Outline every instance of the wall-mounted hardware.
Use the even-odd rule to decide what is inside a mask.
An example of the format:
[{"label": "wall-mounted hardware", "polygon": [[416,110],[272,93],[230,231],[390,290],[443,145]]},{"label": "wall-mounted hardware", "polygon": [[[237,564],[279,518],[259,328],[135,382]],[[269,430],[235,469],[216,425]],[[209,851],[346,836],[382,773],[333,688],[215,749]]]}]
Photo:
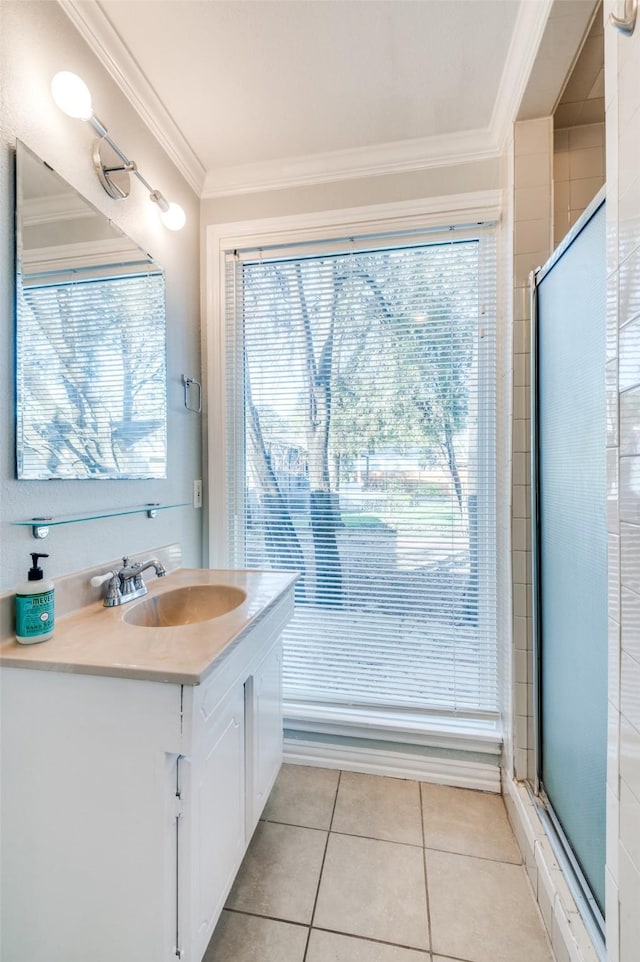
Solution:
[{"label": "wall-mounted hardware", "polygon": [[178,204],[168,202],[161,192],[154,188],[139,171],[135,161],[130,160],[112,139],[103,123],[97,118],[93,110],[91,94],[87,86],[81,78],[68,71],[61,71],[54,76],[51,86],[53,100],[66,115],[91,123],[99,138],[94,147],[93,161],[100,183],[109,196],[115,199],[124,199],[130,194],[130,181],[129,174],[133,173],[142,183],[149,192],[150,200],[158,205],[162,222],[169,230],[179,230],[184,226],[186,219],[184,211]]},{"label": "wall-mounted hardware", "polygon": [[629,36],[633,34],[636,24],[638,4],[638,0],[624,0],[623,16],[619,17],[613,13],[609,14],[609,22],[621,32]]},{"label": "wall-mounted hardware", "polygon": [[[184,404],[187,409],[195,413],[202,413],[202,387],[200,382],[183,374],[182,379],[184,391]],[[197,399],[194,406],[191,402],[191,396],[190,391],[193,386],[197,389]]]},{"label": "wall-mounted hardware", "polygon": [[25,521],[12,522],[13,526],[31,527],[33,537],[37,539],[45,539],[50,532],[50,528],[75,523],[106,519],[144,513],[151,519],[156,518],[157,512],[177,508],[190,506],[188,502],[172,504],[163,505],[159,503],[150,503],[129,508],[117,509],[102,512],[76,516],[69,516],[57,518],[49,517],[35,517]]},{"label": "wall-mounted hardware", "polygon": [[193,485],[193,508],[202,508],[202,480],[194,480]]},{"label": "wall-mounted hardware", "polygon": [[40,517],[32,519],[32,533],[34,538],[39,539],[43,539],[47,537],[49,533],[49,524],[54,520],[50,517]]}]

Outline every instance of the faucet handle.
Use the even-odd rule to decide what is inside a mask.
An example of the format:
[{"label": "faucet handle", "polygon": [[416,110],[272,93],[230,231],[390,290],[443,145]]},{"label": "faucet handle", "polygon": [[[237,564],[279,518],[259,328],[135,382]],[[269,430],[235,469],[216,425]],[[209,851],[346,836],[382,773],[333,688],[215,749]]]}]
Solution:
[{"label": "faucet handle", "polygon": [[97,588],[106,582],[109,582],[104,598],[104,606],[111,607],[120,604],[121,593],[120,592],[120,581],[117,573],[113,571],[109,571],[99,575],[95,576],[90,579],[90,585]]},{"label": "faucet handle", "polygon": [[107,581],[115,576],[115,574],[112,570],[100,575],[95,576],[90,579],[90,585],[93,587],[99,587]]}]

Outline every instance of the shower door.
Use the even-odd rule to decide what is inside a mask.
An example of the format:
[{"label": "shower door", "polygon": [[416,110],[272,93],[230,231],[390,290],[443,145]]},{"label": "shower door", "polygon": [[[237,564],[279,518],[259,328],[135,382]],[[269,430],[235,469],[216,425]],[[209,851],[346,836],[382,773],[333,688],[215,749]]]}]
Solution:
[{"label": "shower door", "polygon": [[601,193],[535,279],[534,292],[534,464],[534,509],[537,525],[534,554],[534,588],[537,643],[538,776],[550,818],[574,868],[586,901],[599,923],[604,912],[606,744],[607,736],[607,541],[606,508],[605,331],[606,316],[605,207]]}]

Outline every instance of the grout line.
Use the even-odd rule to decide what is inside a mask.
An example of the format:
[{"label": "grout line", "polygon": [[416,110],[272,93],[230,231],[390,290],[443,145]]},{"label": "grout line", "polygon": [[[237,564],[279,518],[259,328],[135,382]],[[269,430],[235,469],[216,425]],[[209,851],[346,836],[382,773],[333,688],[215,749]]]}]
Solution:
[{"label": "grout line", "polygon": [[339,771],[338,779],[336,784],[336,788],[330,820],[330,827],[326,839],[314,901],[302,962],[306,962],[311,933],[315,916],[326,856],[335,812],[340,784],[343,771]]},{"label": "grout line", "polygon": [[287,827],[301,828],[312,831],[329,832],[334,835],[376,841],[413,848],[424,849],[488,861],[514,865],[521,865],[525,863],[520,855],[517,860],[501,858],[488,855],[481,856],[451,848],[442,848],[435,844],[427,844],[424,831],[424,827],[422,824],[422,835],[423,841],[419,843],[407,842],[396,839],[383,838],[376,836],[360,834],[353,832],[340,831],[297,823],[285,822],[270,819],[263,821],[267,824],[275,824]]},{"label": "grout line", "polygon": [[343,772],[339,769],[338,775],[338,779],[336,783],[336,787],[329,825],[329,831],[332,831],[333,822],[337,805],[337,801]]},{"label": "grout line", "polygon": [[[388,941],[369,936],[365,936],[336,929],[332,929],[322,926],[313,926],[314,930],[366,942],[408,950],[429,956],[432,950],[417,947],[413,945]],[[244,909],[225,907],[224,911],[236,915],[241,915],[306,929],[310,932],[312,927],[307,923],[300,922],[276,916],[265,915]],[[452,962],[470,962],[462,958],[444,955],[440,953],[441,957]]]},{"label": "grout line", "polygon": [[424,845],[420,843],[416,843],[406,842],[395,839],[383,838],[350,832],[338,831],[332,831],[331,834],[339,836],[354,838],[358,838],[375,841],[412,848],[423,849]]},{"label": "grout line", "polygon": [[[454,957],[447,955],[442,955],[442,953],[438,953],[439,958],[443,959],[448,961],[446,962],[472,962],[468,959],[464,959],[461,957]],[[435,955],[432,956],[435,958]]]},{"label": "grout line", "polygon": [[313,931],[323,932],[374,944],[392,947],[424,954],[426,957],[430,957],[430,949],[421,948],[416,946],[403,943],[392,942],[371,936],[366,936],[354,933],[336,929],[332,929],[322,926],[313,926]]},{"label": "grout line", "polygon": [[301,922],[278,916],[267,915],[245,909],[239,909],[225,906],[223,911],[228,912],[232,914],[243,915],[251,917],[299,927],[307,929],[309,928],[309,923]]},{"label": "grout line", "polygon": [[301,828],[316,831],[327,832],[331,829],[327,827],[321,827],[295,822],[288,822],[270,818],[272,819],[262,819],[259,821],[265,824],[281,825],[287,827]]},{"label": "grout line", "polygon": [[421,782],[419,788],[420,811],[422,835],[423,847],[422,856],[425,891],[425,899],[427,923],[427,934],[430,953],[433,953],[433,946],[431,917],[429,899],[428,879],[426,853],[427,851],[426,842],[425,819],[425,815],[423,803],[423,788]]},{"label": "grout line", "polygon": [[526,869],[526,864],[521,857],[518,861],[510,861],[505,859],[493,858],[489,856],[481,856],[463,852],[456,851],[448,849],[444,849],[429,845],[425,846],[425,850],[437,852],[444,854],[454,855],[466,858],[470,858],[482,861],[488,861],[499,864],[516,866],[520,867],[524,866]]}]

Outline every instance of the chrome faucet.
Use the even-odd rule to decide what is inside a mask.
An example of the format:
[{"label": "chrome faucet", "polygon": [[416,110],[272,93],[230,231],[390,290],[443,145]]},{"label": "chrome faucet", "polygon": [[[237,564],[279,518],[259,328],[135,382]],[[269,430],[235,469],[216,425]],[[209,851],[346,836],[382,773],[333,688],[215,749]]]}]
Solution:
[{"label": "chrome faucet", "polygon": [[95,588],[108,581],[103,605],[109,607],[119,606],[147,594],[148,590],[142,578],[142,573],[153,566],[157,577],[164,577],[167,573],[162,563],[153,558],[143,562],[130,563],[129,558],[125,556],[123,560],[123,566],[117,571],[110,571],[98,576],[93,577],[89,583]]}]

